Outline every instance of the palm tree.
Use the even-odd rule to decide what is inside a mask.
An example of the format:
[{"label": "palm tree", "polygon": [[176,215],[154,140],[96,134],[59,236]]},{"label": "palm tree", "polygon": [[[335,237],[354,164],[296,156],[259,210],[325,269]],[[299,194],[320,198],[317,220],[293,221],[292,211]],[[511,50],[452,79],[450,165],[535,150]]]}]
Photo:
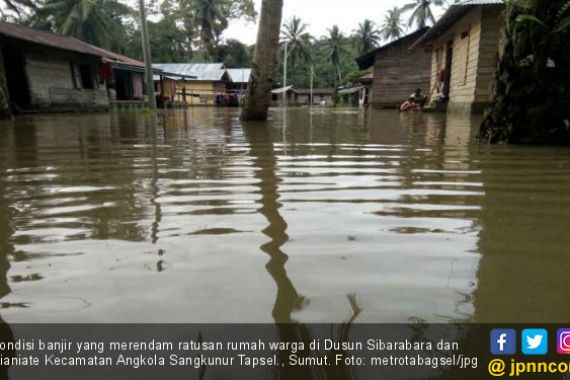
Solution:
[{"label": "palm tree", "polygon": [[336,81],[336,77],[338,74],[339,85],[342,84],[342,77],[340,69],[340,63],[341,55],[346,52],[346,40],[344,36],[337,25],[335,25],[330,29],[328,29],[329,36],[327,38],[325,42],[325,46],[327,47],[328,53],[335,72],[335,83]]},{"label": "palm tree", "polygon": [[200,31],[200,42],[207,57],[205,58],[211,58],[215,56],[218,37],[218,30],[223,30],[227,25],[227,19],[225,16],[219,0],[193,0],[194,12],[194,25],[198,26]]},{"label": "palm tree", "polygon": [[288,44],[288,58],[290,63],[291,69],[294,69],[299,62],[310,61],[311,57],[310,45],[311,39],[310,34],[306,32],[308,25],[302,22],[300,18],[294,16],[284,25],[282,33],[282,41]]},{"label": "palm tree", "polygon": [[131,14],[132,9],[116,0],[46,0],[31,20],[32,25],[51,29],[59,33],[77,38],[92,44],[106,48],[117,49],[120,42],[119,36],[125,31],[121,18],[126,15]]},{"label": "palm tree", "polygon": [[414,2],[406,4],[401,8],[402,12],[412,11],[412,15],[411,13],[408,24],[410,27],[415,23],[418,29],[424,28],[430,23],[434,24],[436,21],[431,8],[432,5],[439,6],[445,5],[445,0],[415,0]]},{"label": "palm tree", "polygon": [[273,84],[273,74],[278,51],[280,27],[282,18],[283,0],[262,0],[257,40],[247,96],[241,117],[243,121],[254,120],[266,120],[268,116],[268,112]]},{"label": "palm tree", "polygon": [[376,28],[376,26],[374,22],[366,18],[361,24],[360,22],[358,29],[354,31],[355,33],[357,48],[360,54],[361,55],[365,54],[377,47],[379,43],[381,38],[380,33]]},{"label": "palm tree", "polygon": [[404,33],[404,28],[403,28],[401,19],[402,11],[399,7],[394,7],[393,9],[389,10],[387,15],[385,16],[384,23],[380,32],[382,36],[385,40],[396,40],[402,37]]}]

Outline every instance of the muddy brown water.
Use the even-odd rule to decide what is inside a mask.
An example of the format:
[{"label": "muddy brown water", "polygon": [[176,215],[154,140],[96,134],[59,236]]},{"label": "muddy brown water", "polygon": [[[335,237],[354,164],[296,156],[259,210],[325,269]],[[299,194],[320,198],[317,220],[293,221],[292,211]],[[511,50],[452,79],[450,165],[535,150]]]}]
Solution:
[{"label": "muddy brown water", "polygon": [[273,110],[270,122],[240,125],[238,110],[197,108],[186,111],[169,111],[156,117],[135,113],[30,116],[0,123],[0,317],[9,322],[289,322],[341,322],[357,314],[356,322],[460,321],[481,322],[567,322],[570,314],[570,149],[478,145],[475,140],[478,119],[430,114],[399,115],[393,111],[308,109]]}]

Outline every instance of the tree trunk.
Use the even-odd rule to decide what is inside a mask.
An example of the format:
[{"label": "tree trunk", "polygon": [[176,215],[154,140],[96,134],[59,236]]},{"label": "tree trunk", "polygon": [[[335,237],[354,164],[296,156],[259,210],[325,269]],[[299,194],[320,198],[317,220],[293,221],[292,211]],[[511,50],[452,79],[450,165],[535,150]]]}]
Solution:
[{"label": "tree trunk", "polygon": [[10,118],[12,115],[10,104],[10,100],[9,95],[7,83],[6,72],[5,74],[3,55],[0,49],[0,119]]},{"label": "tree trunk", "polygon": [[[567,14],[561,15],[562,7],[568,0],[530,1],[515,0],[507,4],[504,42],[496,75],[496,88],[491,107],[481,127],[479,139],[493,143],[505,142],[531,144],[570,144],[570,58],[569,29],[556,33],[556,27]],[[532,15],[541,21],[516,21],[522,15]]]},{"label": "tree trunk", "polygon": [[242,120],[266,120],[268,116],[268,111],[271,98],[271,92],[273,88],[273,76],[277,58],[280,29],[282,17],[283,0],[263,0],[262,2],[258,32],[251,77],[248,86],[248,90],[244,107],[242,111]]}]

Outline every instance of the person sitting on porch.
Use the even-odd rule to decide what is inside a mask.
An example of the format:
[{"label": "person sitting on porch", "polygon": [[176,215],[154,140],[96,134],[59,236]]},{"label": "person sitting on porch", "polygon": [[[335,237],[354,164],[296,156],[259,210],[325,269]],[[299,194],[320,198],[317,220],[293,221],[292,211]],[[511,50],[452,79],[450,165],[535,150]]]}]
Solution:
[{"label": "person sitting on porch", "polygon": [[427,100],[427,99],[423,94],[421,89],[416,89],[412,95],[402,104],[400,108],[400,112],[405,112],[413,110],[422,110]]}]

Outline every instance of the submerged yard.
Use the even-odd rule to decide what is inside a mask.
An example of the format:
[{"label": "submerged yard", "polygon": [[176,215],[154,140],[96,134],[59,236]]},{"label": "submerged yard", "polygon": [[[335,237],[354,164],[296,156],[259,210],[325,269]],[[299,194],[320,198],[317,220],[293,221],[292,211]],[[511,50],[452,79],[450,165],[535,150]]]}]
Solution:
[{"label": "submerged yard", "polygon": [[338,322],[347,320],[359,310],[356,322],[459,321],[498,322],[563,322],[569,311],[568,217],[570,213],[570,153],[569,149],[478,145],[474,138],[480,120],[433,114],[406,114],[384,111],[345,109],[308,109],[273,110],[267,123],[240,124],[238,110],[195,107],[186,111],[166,111],[156,118],[137,113],[29,116],[0,124],[0,316],[8,322],[273,322]]}]

